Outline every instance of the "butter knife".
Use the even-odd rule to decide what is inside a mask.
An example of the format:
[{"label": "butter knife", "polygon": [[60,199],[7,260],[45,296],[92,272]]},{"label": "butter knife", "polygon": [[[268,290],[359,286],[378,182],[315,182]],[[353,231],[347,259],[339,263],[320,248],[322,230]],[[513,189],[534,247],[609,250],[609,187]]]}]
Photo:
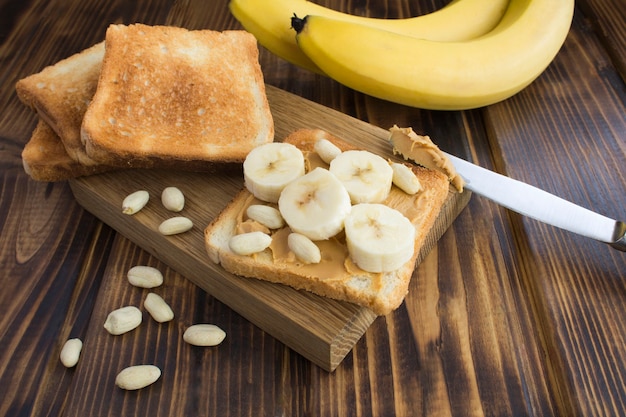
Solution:
[{"label": "butter knife", "polygon": [[511,210],[544,223],[602,242],[607,243],[617,250],[626,251],[626,223],[612,219],[577,205],[533,186],[486,169],[449,154],[445,154],[453,164],[457,171],[466,182],[465,187],[475,193],[491,200]]}]

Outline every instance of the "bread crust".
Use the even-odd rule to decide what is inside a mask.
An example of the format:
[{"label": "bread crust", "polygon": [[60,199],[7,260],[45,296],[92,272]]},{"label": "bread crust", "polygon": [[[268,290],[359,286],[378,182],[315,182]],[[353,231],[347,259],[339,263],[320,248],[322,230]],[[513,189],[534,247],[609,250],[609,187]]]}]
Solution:
[{"label": "bread crust", "polygon": [[[206,250],[211,261],[222,265],[228,271],[237,275],[288,285],[297,289],[309,291],[325,297],[351,302],[369,308],[379,315],[385,315],[396,309],[403,301],[407,293],[410,280],[414,270],[418,254],[448,195],[449,183],[444,174],[411,164],[422,185],[424,195],[419,199],[420,205],[416,210],[420,212],[413,223],[416,228],[415,249],[414,256],[399,269],[389,273],[375,274],[355,269],[348,271],[344,268],[340,275],[324,276],[315,266],[300,264],[296,262],[274,262],[271,249],[249,256],[236,255],[229,249],[228,241],[236,232],[236,227],[244,209],[254,197],[244,188],[206,228],[204,232]],[[297,145],[302,151],[312,151],[315,141],[322,136],[329,139],[343,150],[354,149],[354,146],[324,131],[303,129],[293,133],[283,141]]]},{"label": "bread crust", "polygon": [[32,178],[37,181],[56,182],[78,177],[96,174],[111,170],[111,167],[100,165],[85,165],[77,161],[70,157],[57,134],[44,120],[40,119],[29,140],[23,149],[22,154],[22,161],[25,172]]},{"label": "bread crust", "polygon": [[244,31],[231,31],[189,30],[176,27],[135,25],[111,25],[106,32],[106,49],[97,91],[83,119],[82,140],[88,154],[95,160],[114,166],[149,168],[154,166],[172,168],[201,169],[211,162],[241,162],[251,149],[261,144],[273,141],[274,128],[258,58],[256,38]]},{"label": "bread crust", "polygon": [[19,80],[16,84],[16,92],[21,101],[38,113],[39,117],[45,121],[54,131],[58,136],[68,155],[74,160],[86,166],[99,165],[99,163],[88,156],[84,148],[81,138],[81,124],[89,103],[93,97],[96,90],[105,49],[104,41],[95,45],[45,68],[41,71]]}]

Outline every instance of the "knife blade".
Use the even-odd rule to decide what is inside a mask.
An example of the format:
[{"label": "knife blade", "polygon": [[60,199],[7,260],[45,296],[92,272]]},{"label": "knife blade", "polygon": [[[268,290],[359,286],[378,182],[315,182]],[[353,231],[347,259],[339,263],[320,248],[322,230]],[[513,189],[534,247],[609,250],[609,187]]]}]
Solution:
[{"label": "knife blade", "polygon": [[626,251],[626,223],[615,220],[575,204],[531,185],[489,170],[449,154],[444,153],[450,160],[457,171],[466,182],[465,187],[475,193],[491,200],[511,210],[533,219],[565,230],[609,244],[614,248],[621,251]]}]

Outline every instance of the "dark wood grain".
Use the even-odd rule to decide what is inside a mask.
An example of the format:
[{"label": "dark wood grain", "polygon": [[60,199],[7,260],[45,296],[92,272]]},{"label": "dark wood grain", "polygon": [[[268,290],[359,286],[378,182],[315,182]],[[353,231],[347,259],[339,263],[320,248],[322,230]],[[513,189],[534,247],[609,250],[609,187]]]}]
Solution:
[{"label": "dark wood grain", "polygon": [[[600,39],[585,30],[582,15],[577,14],[574,27],[561,52],[548,71],[533,85],[534,89],[522,92],[516,99],[491,107],[487,111],[499,153],[496,159],[499,170],[613,218],[623,218],[626,210],[618,203],[626,194],[626,176],[623,169],[626,157],[624,98],[626,91],[615,68],[610,66],[611,56],[600,48]],[[623,326],[623,317],[614,317],[606,321],[619,306],[619,300],[626,292],[625,256],[604,245],[515,216],[510,217],[519,239],[519,264],[529,266],[520,277],[530,296],[527,302],[534,302],[536,327],[544,337],[545,349],[549,356],[547,370],[562,392],[557,392],[568,411],[590,416],[598,412],[597,404],[603,404],[608,414],[619,415],[626,407],[626,399],[619,373],[614,372],[616,362],[622,364],[625,359],[621,332],[614,331]],[[513,132],[506,120],[514,120],[519,127]],[[539,166],[550,166],[550,175],[543,174]],[[562,121],[557,125],[549,122],[556,114]],[[591,399],[584,402],[571,401],[582,397]],[[594,369],[592,379],[588,369]],[[570,64],[574,60],[578,61],[575,67]]]},{"label": "dark wood grain", "polygon": [[[73,200],[67,186],[31,182],[23,176],[5,174],[2,189],[2,211],[8,217],[3,225],[0,242],[4,256],[1,263],[3,288],[0,297],[3,313],[0,319],[0,358],[3,364],[0,379],[3,395],[0,411],[2,415],[16,415],[42,408],[54,416],[63,404],[67,388],[71,382],[71,376],[57,365],[61,345],[66,337],[80,337],[84,335],[98,290],[103,268],[110,245],[111,231],[82,210]],[[52,357],[54,366],[47,366]],[[93,256],[94,252],[106,256]]]},{"label": "dark wood grain", "polygon": [[578,2],[579,6],[586,21],[590,23],[592,36],[599,39],[606,52],[611,59],[611,66],[615,68],[621,76],[622,80],[626,80],[626,9],[623,3],[619,0],[600,1],[594,0],[583,0]]},{"label": "dark wood grain", "polygon": [[[0,369],[1,415],[174,415],[459,416],[506,415],[525,416],[620,416],[626,408],[625,367],[626,325],[626,255],[603,245],[523,218],[481,198],[474,198],[416,270],[407,301],[394,313],[377,319],[332,374],[314,365],[82,210],[65,183],[47,184],[30,181],[21,167],[20,153],[36,122],[36,116],[19,102],[12,87],[17,80],[101,40],[108,25],[114,22],[176,25],[191,28],[234,29],[240,26],[228,13],[227,1],[30,1],[0,0],[0,285]],[[400,106],[357,93],[329,79],[299,69],[261,49],[260,58],[266,82],[385,129],[397,122],[432,136],[443,149],[538,186],[607,215],[624,219],[626,203],[626,113],[624,8],[621,0],[580,0],[570,35],[556,60],[538,80],[515,97],[487,108],[461,112],[432,112]],[[162,326],[150,321],[122,339],[106,335],[99,326],[108,310],[124,302],[141,302],[146,291],[119,285],[120,274],[136,262],[156,265],[164,271],[167,283],[159,290],[175,306],[177,321]],[[321,4],[351,13],[381,17],[407,17],[436,9],[447,2],[397,0],[382,2],[319,0]],[[147,389],[134,393],[117,390],[111,382],[119,368],[135,361],[156,361],[165,369],[161,380]],[[185,324],[202,321],[218,323],[228,331],[227,341],[216,349],[195,349],[180,343]],[[77,334],[89,341],[77,369],[65,370],[57,356],[65,339]]]}]

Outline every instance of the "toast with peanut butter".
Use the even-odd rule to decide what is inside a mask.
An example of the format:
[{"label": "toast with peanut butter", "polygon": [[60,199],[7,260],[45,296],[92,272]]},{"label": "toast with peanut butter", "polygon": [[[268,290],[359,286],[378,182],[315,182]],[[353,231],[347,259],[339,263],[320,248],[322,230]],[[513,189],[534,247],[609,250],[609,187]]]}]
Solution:
[{"label": "toast with peanut butter", "polygon": [[86,166],[94,166],[101,165],[88,156],[81,140],[81,126],[84,115],[97,87],[103,57],[105,50],[104,41],[45,68],[41,71],[19,80],[16,84],[16,92],[21,101],[35,111],[56,133],[70,158],[79,163]]},{"label": "toast with peanut butter", "polygon": [[[299,184],[297,179],[290,182],[282,190],[276,204],[253,195],[246,176],[246,185],[227,206],[205,229],[205,246],[210,259],[235,275],[279,283],[334,299],[350,302],[369,308],[378,315],[385,315],[400,306],[406,296],[419,252],[448,195],[450,181],[440,172],[415,165],[397,162],[410,170],[419,183],[419,190],[408,192],[392,183],[388,193],[380,204],[355,202],[351,193],[349,198],[350,212],[343,220],[342,230],[333,234],[309,239],[319,250],[319,257],[300,256],[300,247],[292,246],[291,235],[307,234],[305,225],[300,223],[297,229],[287,216],[283,199]],[[365,265],[370,258],[384,258],[380,253],[360,253],[358,260],[351,246],[356,245],[350,237],[353,221],[348,219],[362,206],[385,206],[396,214],[401,213],[408,225],[411,246],[408,256],[390,270],[377,270]],[[345,141],[324,131],[303,129],[292,133],[282,143],[293,145],[302,152],[305,162],[305,173],[301,178],[333,171],[333,165],[338,156],[329,162],[316,145],[320,139],[325,139],[337,147],[341,155],[360,151]],[[272,226],[252,213],[251,207],[268,206],[285,215],[285,223]],[[268,242],[263,249],[244,253],[240,244],[233,243],[241,236],[261,236],[257,232],[270,237],[257,240]],[[310,229],[314,234],[327,227],[323,220],[309,215],[311,223],[320,222]],[[314,193],[306,191],[302,203]],[[316,252],[309,247],[303,252],[308,254]],[[367,242],[370,238],[364,233],[361,240]],[[315,192],[330,188],[325,184]],[[396,229],[398,236],[407,234],[403,231]],[[256,244],[254,238],[248,246]],[[326,197],[317,196],[321,202]],[[390,166],[391,161],[383,160]]]},{"label": "toast with peanut butter", "polygon": [[260,68],[256,38],[244,31],[188,30],[180,27],[112,24],[107,30],[105,41],[106,47],[97,89],[84,117],[82,127],[82,139],[88,156],[102,164],[132,168],[176,168],[201,170],[212,162],[241,162],[250,150],[261,144],[273,141],[274,126],[266,96],[263,76]]}]

